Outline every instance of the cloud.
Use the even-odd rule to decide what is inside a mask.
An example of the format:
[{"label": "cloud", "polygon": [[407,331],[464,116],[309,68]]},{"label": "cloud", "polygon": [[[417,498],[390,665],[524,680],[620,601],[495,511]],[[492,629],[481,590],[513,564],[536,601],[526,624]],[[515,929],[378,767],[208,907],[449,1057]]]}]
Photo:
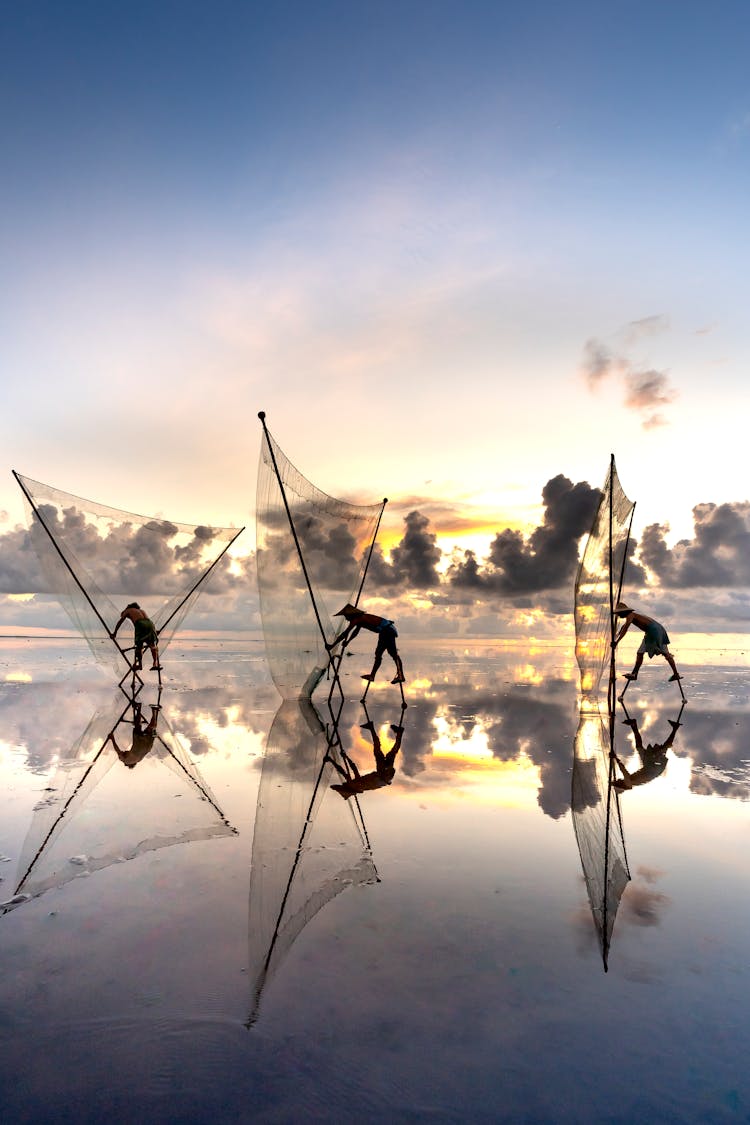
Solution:
[{"label": "cloud", "polygon": [[430,528],[430,520],[416,509],[405,517],[405,532],[397,546],[392,549],[390,563],[386,561],[380,549],[373,550],[368,581],[376,588],[397,586],[419,590],[439,589],[441,579],[437,567],[442,557],[442,552],[436,541],[436,534]]},{"label": "cloud", "polygon": [[579,560],[578,544],[582,536],[589,531],[602,493],[585,482],[573,483],[560,473],[543,487],[544,521],[525,539],[520,532],[507,528],[497,533],[491,545],[489,557],[485,565],[480,565],[474,552],[469,550],[449,568],[448,582],[458,588],[468,588],[478,593],[513,596],[568,586],[573,583]]},{"label": "cloud", "polygon": [[750,501],[723,504],[703,503],[693,507],[694,538],[679,540],[671,549],[666,543],[669,524],[651,524],[643,531],[639,547],[639,558],[659,585],[669,588],[746,586],[750,584]]},{"label": "cloud", "polygon": [[658,408],[671,404],[677,396],[677,391],[672,385],[667,372],[639,365],[631,357],[630,353],[642,340],[652,338],[667,331],[669,327],[669,320],[660,314],[630,322],[615,335],[615,346],[611,347],[597,338],[589,338],[584,344],[581,362],[581,372],[590,391],[595,392],[607,378],[616,378],[621,388],[625,408],[641,415],[641,425],[647,430],[667,425],[668,419]]},{"label": "cloud", "polygon": [[589,388],[593,390],[604,378],[611,374],[617,366],[617,362],[609,349],[599,340],[591,338],[584,345],[582,362],[581,366]]}]

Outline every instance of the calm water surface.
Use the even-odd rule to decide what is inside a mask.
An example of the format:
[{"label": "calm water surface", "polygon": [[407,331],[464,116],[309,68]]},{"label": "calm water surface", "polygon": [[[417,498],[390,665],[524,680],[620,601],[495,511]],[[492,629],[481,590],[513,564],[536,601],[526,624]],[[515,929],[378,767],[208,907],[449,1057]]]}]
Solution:
[{"label": "calm water surface", "polygon": [[[697,654],[684,671],[689,704],[679,717],[679,695],[655,662],[625,697],[644,745],[662,745],[680,720],[663,772],[620,798],[629,876],[616,916],[605,974],[570,809],[575,738],[579,725],[577,681],[570,651],[442,644],[403,647],[410,679],[403,718],[397,689],[386,682],[369,690],[367,714],[357,700],[370,653],[363,650],[345,662],[347,702],[335,726],[322,691],[313,710],[282,703],[267,676],[261,644],[188,644],[168,649],[160,712],[152,682],[141,693],[145,742],[133,742],[133,711],[77,643],[0,642],[0,879],[0,949],[0,1103],[7,1121],[441,1121],[729,1121],[750,1119],[749,1030],[750,674],[744,654],[726,653],[706,665]],[[345,753],[370,786],[388,779],[386,759],[377,775],[372,730],[385,756],[397,738],[403,726],[391,781],[347,799]],[[634,734],[618,713],[617,752],[631,774],[641,767]]]}]

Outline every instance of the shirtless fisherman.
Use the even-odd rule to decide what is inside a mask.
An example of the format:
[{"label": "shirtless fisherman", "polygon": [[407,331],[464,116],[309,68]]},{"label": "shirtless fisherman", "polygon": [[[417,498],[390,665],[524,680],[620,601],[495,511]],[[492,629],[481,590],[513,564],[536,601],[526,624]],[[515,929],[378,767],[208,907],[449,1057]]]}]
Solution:
[{"label": "shirtless fisherman", "polygon": [[682,678],[678,671],[674,660],[668,648],[670,642],[665,627],[647,615],[634,611],[623,602],[618,602],[614,614],[619,618],[624,618],[624,622],[614,642],[616,647],[632,624],[643,631],[644,637],[638,650],[632,672],[624,674],[624,678],[629,681],[636,680],[646,653],[650,659],[657,655],[663,655],[673,672],[670,681],[678,681]]},{"label": "shirtless fisherman", "polygon": [[334,649],[339,643],[352,641],[363,628],[377,634],[377,643],[371,672],[361,675],[364,680],[373,681],[382,661],[383,655],[386,651],[392,658],[396,667],[396,675],[391,682],[396,685],[405,682],[402,662],[396,646],[397,631],[393,621],[373,614],[367,613],[348,603],[334,616],[344,616],[348,623],[344,631],[338,636],[330,647]]},{"label": "shirtless fisherman", "polygon": [[136,601],[128,605],[122,612],[116,625],[110,636],[114,640],[121,624],[127,619],[133,623],[134,629],[135,652],[134,669],[139,671],[142,667],[142,653],[144,647],[149,647],[153,662],[151,670],[158,672],[161,668],[158,651],[158,637],[155,626]]}]

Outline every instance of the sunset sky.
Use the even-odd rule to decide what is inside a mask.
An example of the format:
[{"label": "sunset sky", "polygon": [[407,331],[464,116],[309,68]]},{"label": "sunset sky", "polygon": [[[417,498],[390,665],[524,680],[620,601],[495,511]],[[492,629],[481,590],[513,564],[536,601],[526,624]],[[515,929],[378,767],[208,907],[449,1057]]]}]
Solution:
[{"label": "sunset sky", "polygon": [[[253,524],[261,408],[283,449],[326,492],[369,500],[390,496],[383,544],[398,544],[410,513],[418,512],[443,552],[471,546],[483,560],[497,532],[530,530],[544,519],[542,491],[556,476],[600,487],[613,450],[625,489],[637,503],[634,532],[646,540],[653,597],[692,627],[743,632],[748,605],[750,526],[746,461],[748,398],[747,292],[750,99],[747,60],[750,9],[745,3],[633,3],[620,10],[593,3],[332,3],[105,3],[16,5],[4,15],[0,49],[3,172],[0,195],[3,472],[0,476],[0,589],[18,542],[12,533],[24,516],[10,468],[119,508],[226,525]],[[17,605],[5,603],[0,620],[16,619]],[[670,555],[677,536],[691,541]]]}]

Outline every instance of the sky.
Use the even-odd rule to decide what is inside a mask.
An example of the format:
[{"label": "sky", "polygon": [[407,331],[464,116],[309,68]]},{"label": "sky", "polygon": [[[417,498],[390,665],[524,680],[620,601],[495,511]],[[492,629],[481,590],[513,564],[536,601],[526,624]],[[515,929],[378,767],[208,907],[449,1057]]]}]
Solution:
[{"label": "sky", "polygon": [[[388,495],[384,551],[419,533],[444,575],[454,547],[495,569],[513,534],[534,557],[533,529],[545,526],[560,477],[575,497],[602,484],[613,451],[624,487],[637,504],[633,529],[646,571],[645,604],[676,615],[684,628],[742,632],[750,609],[744,553],[750,530],[745,474],[747,210],[750,164],[750,82],[745,61],[750,12],[744,3],[632,3],[616,14],[595,3],[275,3],[25,4],[7,10],[0,39],[0,318],[1,394],[0,577],[13,567],[23,509],[10,469],[113,506],[190,523],[248,526],[245,550],[251,550],[261,409],[278,441],[300,470],[327,493],[369,502]],[[547,609],[570,603],[570,543],[581,546],[578,513],[565,527],[562,563],[544,589]],[[473,614],[490,624],[507,603],[508,576]],[[464,615],[448,586],[432,602]],[[15,620],[16,604],[5,601],[0,619]]]}]

